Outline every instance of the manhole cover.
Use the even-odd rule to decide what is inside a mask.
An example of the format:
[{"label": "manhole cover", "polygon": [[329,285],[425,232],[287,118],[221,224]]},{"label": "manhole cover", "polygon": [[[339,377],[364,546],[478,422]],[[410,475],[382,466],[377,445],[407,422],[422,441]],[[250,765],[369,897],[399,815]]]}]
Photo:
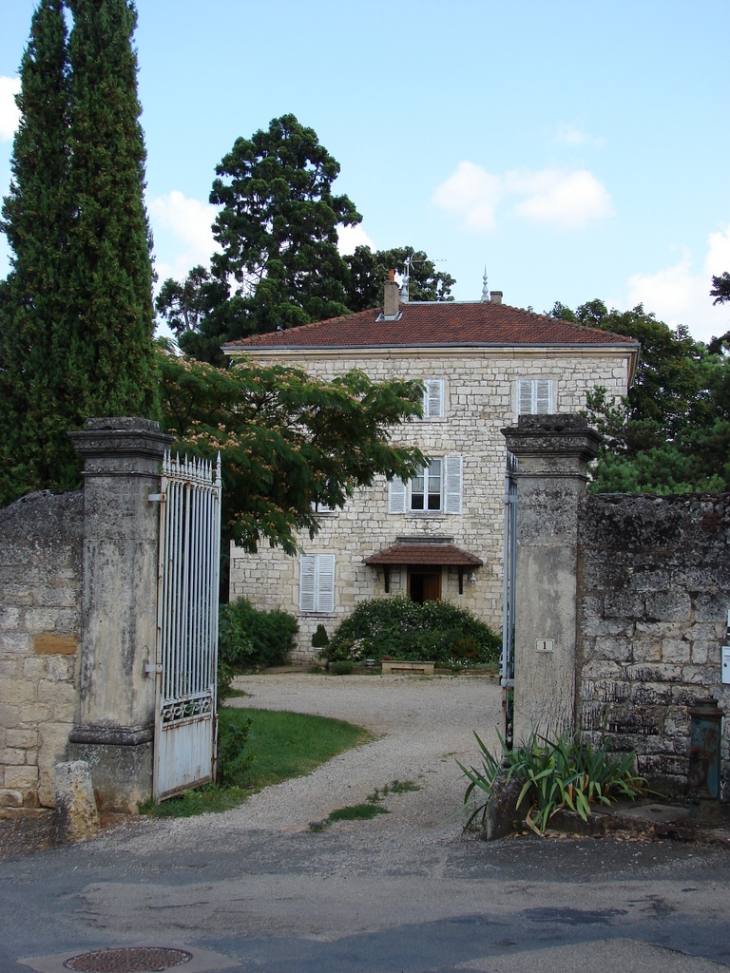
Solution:
[{"label": "manhole cover", "polygon": [[127,948],[107,948],[84,953],[64,961],[64,967],[82,973],[156,973],[156,971],[164,971],[188,962],[193,957],[189,952],[178,949],[151,947],[131,947]]}]

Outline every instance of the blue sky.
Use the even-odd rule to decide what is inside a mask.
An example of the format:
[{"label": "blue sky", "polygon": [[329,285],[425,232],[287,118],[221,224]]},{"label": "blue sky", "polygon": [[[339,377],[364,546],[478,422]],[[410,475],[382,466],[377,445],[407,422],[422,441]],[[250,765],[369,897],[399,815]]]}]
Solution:
[{"label": "blue sky", "polygon": [[[575,2],[409,2],[240,2],[233,0],[138,0],[139,88],[148,155],[147,194],[159,275],[181,277],[196,263],[206,263],[214,246],[209,228],[215,210],[206,203],[216,164],[240,135],[246,137],[288,111],[313,128],[342,167],[336,190],[348,193],[365,219],[342,246],[368,240],[379,248],[410,244],[425,251],[457,279],[456,299],[479,299],[485,264],[491,288],[504,290],[504,302],[543,311],[559,300],[572,307],[597,296],[623,310],[640,302],[670,324],[684,323],[698,339],[730,330],[730,306],[713,307],[708,294],[711,274],[730,269],[730,60],[730,4],[728,0]],[[14,110],[11,96],[36,0],[0,0],[0,193],[8,187]],[[0,275],[8,271],[8,250],[0,243]]]}]

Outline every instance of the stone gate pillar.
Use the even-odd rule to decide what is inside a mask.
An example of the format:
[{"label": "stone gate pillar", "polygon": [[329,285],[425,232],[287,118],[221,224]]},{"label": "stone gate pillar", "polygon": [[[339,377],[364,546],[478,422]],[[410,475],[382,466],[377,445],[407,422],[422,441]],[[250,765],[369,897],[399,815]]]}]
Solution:
[{"label": "stone gate pillar", "polygon": [[551,737],[575,730],[576,594],[578,502],[586,487],[588,462],[596,456],[601,438],[584,417],[573,414],[519,416],[518,425],[502,430],[509,450],[518,457],[517,488],[517,536],[515,594],[515,644],[514,739],[516,745],[527,739],[533,731]]},{"label": "stone gate pillar", "polygon": [[155,679],[144,669],[155,662],[156,647],[159,504],[148,500],[149,495],[160,493],[160,463],[173,438],[160,432],[157,421],[125,417],[90,419],[83,430],[70,433],[76,450],[84,457],[84,507],[82,625],[80,644],[79,700],[69,744],[69,758],[89,761],[93,785],[99,804],[110,809],[134,812],[138,802],[151,796],[155,692]]}]

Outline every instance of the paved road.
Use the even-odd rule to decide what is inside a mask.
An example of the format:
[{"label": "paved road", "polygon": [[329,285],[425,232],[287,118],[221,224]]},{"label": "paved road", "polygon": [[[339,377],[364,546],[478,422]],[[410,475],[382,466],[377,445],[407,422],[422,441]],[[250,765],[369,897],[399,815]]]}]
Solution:
[{"label": "paved road", "polygon": [[[444,720],[446,745],[430,734],[413,765],[422,790],[387,799],[392,813],[367,822],[340,824],[320,833],[304,830],[311,809],[339,806],[343,774],[329,766],[319,771],[320,791],[293,781],[226,815],[174,822],[141,820],[95,841],[19,858],[0,864],[0,970],[19,972],[18,958],[56,956],[33,962],[36,969],[61,970],[60,959],[94,948],[139,945],[188,947],[202,971],[224,968],[251,973],[422,973],[440,971],[557,971],[628,970],[640,973],[696,973],[730,967],[730,855],[724,849],[660,842],[520,838],[492,843],[460,839],[458,821],[438,817],[451,789],[458,800],[463,784],[453,772],[452,750],[467,756],[476,713],[482,733],[499,708],[497,687],[463,681],[402,680],[394,690],[356,700],[352,694],[372,693],[367,679],[352,691],[337,682],[352,719],[358,706],[370,712],[382,735],[371,746],[370,755],[389,761],[388,738],[401,739],[404,766],[420,735],[404,729],[403,713],[430,714],[427,725]],[[276,704],[286,689],[289,709],[310,708],[311,684],[288,677],[286,685],[269,677],[252,685],[252,705]],[[361,798],[360,789],[392,779],[392,763],[363,770],[367,747],[351,754],[357,782],[352,802]],[[335,706],[334,695],[324,702],[333,679],[318,683],[319,707]],[[461,738],[454,723],[454,708],[464,713]]]}]

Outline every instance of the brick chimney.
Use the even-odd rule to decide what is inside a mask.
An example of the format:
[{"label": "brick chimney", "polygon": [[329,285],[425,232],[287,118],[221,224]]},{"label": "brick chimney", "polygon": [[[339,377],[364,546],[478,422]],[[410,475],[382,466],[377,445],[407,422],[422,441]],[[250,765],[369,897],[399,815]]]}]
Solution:
[{"label": "brick chimney", "polygon": [[383,318],[386,320],[396,320],[399,315],[399,298],[400,296],[399,287],[395,280],[395,274],[394,270],[389,270],[389,278],[384,285],[384,297]]}]

